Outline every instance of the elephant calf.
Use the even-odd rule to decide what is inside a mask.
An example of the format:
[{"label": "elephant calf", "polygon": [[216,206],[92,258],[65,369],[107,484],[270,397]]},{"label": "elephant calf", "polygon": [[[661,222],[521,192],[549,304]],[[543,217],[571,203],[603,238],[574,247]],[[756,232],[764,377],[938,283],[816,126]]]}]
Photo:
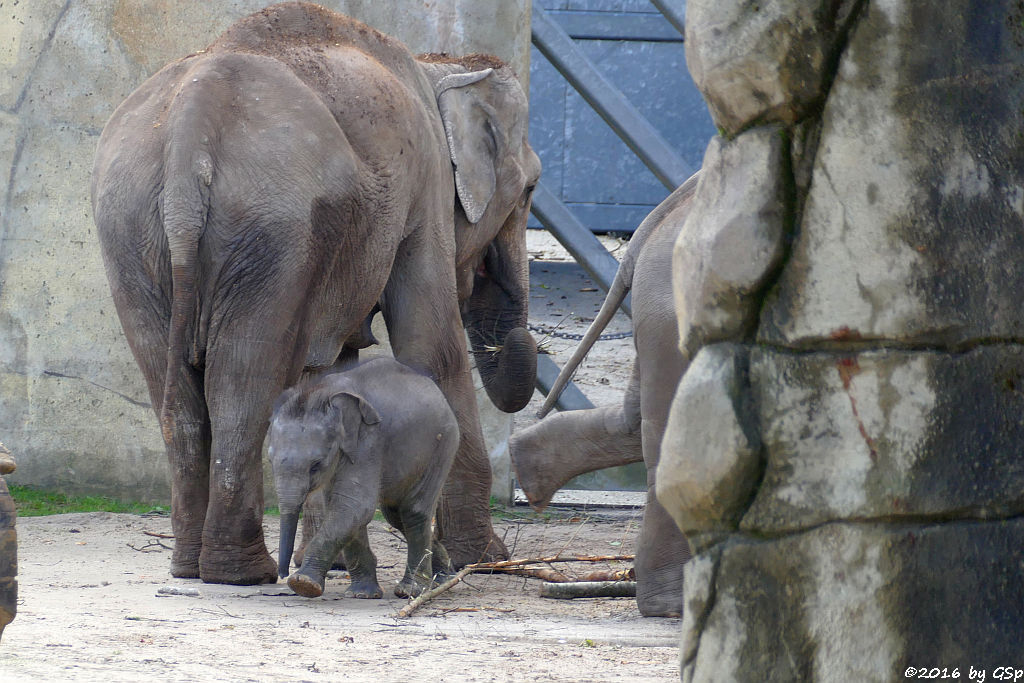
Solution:
[{"label": "elephant calf", "polygon": [[[432,380],[389,358],[379,358],[286,391],[277,402],[270,424],[270,457],[281,510],[281,533],[278,575],[288,576],[299,514],[308,493],[321,491],[328,505],[322,523],[307,547],[299,570],[287,579],[289,587],[302,597],[317,597],[323,593],[326,573],[340,550],[352,578],[347,597],[380,598],[383,593],[376,576],[376,559],[368,544],[367,529],[378,503],[387,521],[404,534],[408,548],[406,572],[394,593],[400,597],[416,596],[431,584],[431,524],[444,482],[461,439],[457,420],[444,395]],[[445,553],[439,543],[434,543],[434,553]]]}]

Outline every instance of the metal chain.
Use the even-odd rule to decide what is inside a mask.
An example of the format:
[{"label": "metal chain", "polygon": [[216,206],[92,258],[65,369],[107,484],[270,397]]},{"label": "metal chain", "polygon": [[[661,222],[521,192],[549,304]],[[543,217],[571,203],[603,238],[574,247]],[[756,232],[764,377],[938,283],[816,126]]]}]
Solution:
[{"label": "metal chain", "polygon": [[[564,339],[579,341],[585,338],[583,334],[570,333],[557,331],[556,329],[532,324],[528,323],[527,327],[531,331],[548,336]],[[633,337],[633,331],[606,334],[598,337],[597,341],[617,340]]]}]

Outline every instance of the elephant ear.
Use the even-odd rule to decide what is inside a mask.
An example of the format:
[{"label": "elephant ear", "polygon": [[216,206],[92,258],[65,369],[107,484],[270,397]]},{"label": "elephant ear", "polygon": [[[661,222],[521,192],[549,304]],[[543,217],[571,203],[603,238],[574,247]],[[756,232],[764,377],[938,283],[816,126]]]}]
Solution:
[{"label": "elephant ear", "polygon": [[345,391],[330,395],[329,404],[339,412],[340,418],[339,444],[342,452],[351,459],[355,459],[359,451],[359,440],[364,425],[371,425],[378,424],[381,419],[375,408],[362,396],[353,392]]},{"label": "elephant ear", "polygon": [[480,220],[496,188],[496,163],[501,133],[493,123],[496,119],[493,110],[471,85],[488,77],[494,69],[488,68],[478,71],[448,75],[439,82],[437,100],[454,169],[456,190],[464,211],[469,222],[475,224]]}]

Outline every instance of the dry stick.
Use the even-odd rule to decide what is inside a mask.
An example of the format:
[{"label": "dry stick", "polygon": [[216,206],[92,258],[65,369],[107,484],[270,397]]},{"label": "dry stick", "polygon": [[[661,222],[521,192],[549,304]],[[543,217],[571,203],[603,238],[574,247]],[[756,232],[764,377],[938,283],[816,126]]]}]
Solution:
[{"label": "dry stick", "polygon": [[423,593],[409,603],[397,613],[397,617],[402,618],[408,617],[420,606],[434,597],[448,590],[462,580],[464,577],[473,572],[473,565],[466,565],[454,576],[438,586]]},{"label": "dry stick", "polygon": [[541,597],[547,598],[566,599],[592,597],[636,597],[636,582],[624,581],[591,581],[587,582],[555,583],[547,582],[542,584],[540,593]]},{"label": "dry stick", "polygon": [[153,537],[167,539],[175,539],[175,536],[172,534],[165,534],[159,533],[143,530],[143,534]]},{"label": "dry stick", "polygon": [[507,570],[524,567],[533,564],[550,564],[556,562],[576,562],[631,561],[635,559],[635,555],[616,555],[612,556],[585,556],[534,558],[471,564],[465,566],[455,575],[443,583],[425,592],[410,602],[395,615],[400,618],[408,617],[421,606],[438,595],[450,589],[471,573]]}]

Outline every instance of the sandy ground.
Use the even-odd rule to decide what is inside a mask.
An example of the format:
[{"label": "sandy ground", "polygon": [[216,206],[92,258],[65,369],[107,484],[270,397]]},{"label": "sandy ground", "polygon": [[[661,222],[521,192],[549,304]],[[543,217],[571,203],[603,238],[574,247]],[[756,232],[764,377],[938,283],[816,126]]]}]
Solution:
[{"label": "sandy ground", "polygon": [[[632,599],[549,600],[539,597],[539,580],[520,577],[475,575],[404,620],[394,616],[407,601],[392,597],[392,589],[401,576],[405,545],[382,523],[374,522],[369,537],[379,559],[383,600],[343,599],[344,573],[332,573],[324,597],[301,599],[282,584],[253,587],[206,585],[197,580],[175,580],[167,573],[173,540],[151,535],[171,532],[168,517],[91,513],[19,519],[19,613],[0,641],[0,679],[7,681],[327,681],[340,677],[356,681],[633,681],[678,680],[677,647],[680,620],[640,618]],[[559,511],[547,517],[495,520],[516,557],[576,554],[630,554],[636,534],[635,515],[606,511]],[[276,518],[266,518],[267,546],[277,547]],[[618,562],[594,566],[625,569],[630,563]],[[595,567],[571,565],[574,571],[587,572]]]}]

